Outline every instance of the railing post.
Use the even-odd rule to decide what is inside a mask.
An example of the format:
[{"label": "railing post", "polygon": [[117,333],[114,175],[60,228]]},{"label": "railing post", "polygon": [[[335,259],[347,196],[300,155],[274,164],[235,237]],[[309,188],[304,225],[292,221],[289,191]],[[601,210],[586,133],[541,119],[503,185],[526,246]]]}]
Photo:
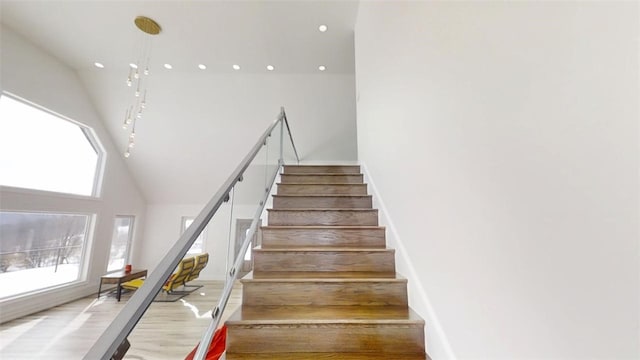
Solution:
[{"label": "railing post", "polygon": [[279,118],[280,122],[280,150],[279,165],[285,164],[284,163],[284,152],[283,148],[284,140],[284,107],[281,107],[281,110]]}]

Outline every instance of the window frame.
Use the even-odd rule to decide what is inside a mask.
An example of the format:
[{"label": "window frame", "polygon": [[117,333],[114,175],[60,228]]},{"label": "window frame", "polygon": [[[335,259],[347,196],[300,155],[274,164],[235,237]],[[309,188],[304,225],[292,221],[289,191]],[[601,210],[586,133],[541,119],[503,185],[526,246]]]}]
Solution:
[{"label": "window frame", "polygon": [[[200,252],[194,253],[190,253],[189,251],[195,244],[197,240],[195,241],[185,255],[185,257],[205,252],[206,246],[207,234],[208,226],[206,226],[199,235],[198,237],[203,239],[202,240],[202,251]],[[180,236],[185,232],[187,228],[186,223],[189,220],[194,221],[196,217],[192,216],[182,216],[181,219],[181,227],[179,236]]]},{"label": "window frame", "polygon": [[[105,273],[112,273],[123,270],[127,264],[130,264],[131,260],[131,251],[135,233],[136,221],[136,215],[115,215],[113,222],[112,235],[108,253],[107,258]],[[113,244],[114,236],[115,231],[117,231],[115,225],[118,218],[126,218],[130,219],[130,223],[128,235],[127,245],[126,247],[124,263],[122,268],[112,270],[108,270],[110,259],[111,261],[111,248]]]},{"label": "window frame", "polygon": [[91,194],[89,195],[56,191],[22,187],[7,185],[0,185],[0,190],[5,189],[10,189],[10,191],[46,195],[53,194],[73,198],[80,198],[85,199],[89,198],[100,199],[102,195],[102,187],[104,176],[106,163],[107,153],[94,129],[80,122],[33,102],[7,91],[0,91],[0,97],[4,96],[40,111],[44,112],[61,120],[69,122],[79,128],[97,155]]},{"label": "window frame", "polygon": [[44,210],[11,209],[1,208],[0,212],[24,213],[29,214],[60,215],[74,215],[87,216],[84,234],[84,238],[78,268],[78,273],[76,279],[71,281],[38,288],[6,296],[0,298],[0,303],[15,299],[33,295],[80,284],[87,282],[88,273],[90,266],[90,250],[93,246],[94,237],[97,220],[97,214],[88,212],[60,211],[54,209]]}]

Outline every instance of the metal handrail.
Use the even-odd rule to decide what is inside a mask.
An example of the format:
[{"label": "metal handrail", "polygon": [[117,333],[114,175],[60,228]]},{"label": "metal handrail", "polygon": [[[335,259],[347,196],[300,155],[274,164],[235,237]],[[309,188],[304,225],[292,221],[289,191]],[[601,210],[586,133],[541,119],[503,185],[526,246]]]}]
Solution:
[{"label": "metal handrail", "polygon": [[[237,268],[240,268],[244,260],[244,255],[248,249],[259,224],[261,215],[266,205],[267,200],[280,168],[284,164],[283,139],[284,126],[280,127],[280,156],[278,166],[275,170],[270,178],[270,186],[265,189],[265,193],[260,201],[260,205],[256,211],[250,226],[240,250],[237,254],[232,267],[229,271],[221,297],[217,305],[212,309],[212,320],[202,337],[193,360],[204,360],[216,330],[220,322],[238,274]],[[292,136],[284,108],[281,107],[280,117],[287,129],[296,158],[299,165],[299,157]]]},{"label": "metal handrail", "polygon": [[[172,273],[178,264],[228,196],[235,184],[241,180],[243,174],[260,150],[277,125],[287,123],[284,108],[282,107],[279,116],[265,131],[254,146],[190,225],[163,258],[155,269],[146,279],[143,286],[136,291],[116,317],[90,349],[84,357],[85,360],[93,360],[98,359],[109,360],[121,344],[125,342],[128,335],[133,329],[161,289],[165,281]],[[231,290],[228,286],[232,287],[234,281],[237,276],[238,260],[237,258],[225,285],[225,290],[219,303],[212,313],[212,323],[218,324]],[[207,346],[199,346],[196,358],[203,359],[213,334],[209,337],[207,330],[201,343]],[[246,252],[248,245],[247,239],[251,239],[257,226],[257,221],[254,219],[240,254]],[[271,182],[272,186],[278,171],[283,162],[283,156],[282,149],[283,137],[280,136],[280,155],[278,166]],[[257,216],[259,217],[271,188],[267,188]],[[293,139],[287,124],[287,129],[294,148]],[[298,155],[296,150],[296,157],[299,163]],[[281,125],[281,135],[283,131]]]}]

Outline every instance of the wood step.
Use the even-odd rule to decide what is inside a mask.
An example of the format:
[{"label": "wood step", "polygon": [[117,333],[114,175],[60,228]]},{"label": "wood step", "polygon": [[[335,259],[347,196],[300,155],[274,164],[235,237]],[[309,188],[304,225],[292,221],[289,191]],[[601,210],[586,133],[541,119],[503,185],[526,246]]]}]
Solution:
[{"label": "wood step", "polygon": [[324,225],[330,226],[337,225],[351,225],[374,226],[378,225],[378,209],[298,209],[294,210],[282,209],[267,209],[268,213],[268,225],[283,226],[303,226],[307,225],[311,226]]},{"label": "wood step", "polygon": [[286,305],[342,306],[351,306],[355,305],[366,306],[407,306],[407,300],[406,279],[397,276],[392,278],[286,278],[284,273],[282,278],[259,278],[250,273],[241,280],[243,292],[243,305],[253,306]]},{"label": "wood step", "polygon": [[302,272],[372,272],[395,273],[395,251],[391,249],[342,248],[332,248],[282,249],[265,249],[258,247],[253,249],[254,267],[254,273],[277,271]]},{"label": "wood step", "polygon": [[313,183],[317,184],[328,183],[338,183],[363,184],[363,174],[331,174],[323,173],[319,174],[315,173],[303,174],[287,174],[283,173],[280,178],[282,183]]},{"label": "wood step", "polygon": [[287,352],[349,352],[372,353],[424,353],[424,321],[407,307],[383,307],[359,306],[326,307],[312,306],[243,306],[235,312],[227,322],[228,332],[227,351],[231,353],[238,352],[262,353]]},{"label": "wood step", "polygon": [[329,247],[352,247],[385,248],[385,228],[377,226],[266,226],[261,227],[262,233],[262,248]]},{"label": "wood step", "polygon": [[288,324],[299,323],[303,324],[308,323],[322,324],[329,323],[370,323],[371,321],[393,323],[404,323],[408,321],[415,323],[424,324],[424,322],[411,308],[402,306],[287,306],[278,305],[274,306],[241,306],[227,321],[233,325],[249,325],[256,324],[270,325],[283,323]]},{"label": "wood step", "polygon": [[340,183],[336,184],[302,184],[298,183],[294,184],[291,183],[287,184],[277,183],[277,195],[334,195],[338,194],[349,195],[367,195],[367,184],[344,184]]},{"label": "wood step", "polygon": [[284,165],[283,173],[287,174],[314,173],[326,173],[349,174],[360,174],[360,165]]},{"label": "wood step", "polygon": [[311,208],[372,208],[372,195],[273,195],[273,208],[278,209]]},{"label": "wood step", "polygon": [[425,353],[419,354],[395,353],[391,355],[382,353],[340,353],[336,352],[316,353],[285,353],[280,352],[276,353],[226,353],[226,360],[315,360],[400,360],[431,360]]},{"label": "wood step", "polygon": [[378,227],[378,216],[358,165],[335,166],[325,165],[297,166],[285,165],[273,201],[273,208],[268,210],[268,226],[262,227],[262,246],[253,249],[254,270],[241,280],[243,305],[227,322],[228,329],[226,359],[265,359],[276,360],[310,359],[330,360],[391,359],[396,360],[429,359],[425,352],[424,321],[408,308],[407,280],[395,274],[395,251],[385,247],[385,227]]},{"label": "wood step", "polygon": [[296,271],[291,272],[283,271],[271,271],[267,272],[253,273],[253,278],[256,279],[320,279],[359,279],[370,278],[374,279],[385,278],[396,278],[396,272],[386,272],[384,273],[376,271],[372,272],[365,272],[361,271],[355,272],[331,271],[333,272],[321,271],[312,271],[308,272]]}]

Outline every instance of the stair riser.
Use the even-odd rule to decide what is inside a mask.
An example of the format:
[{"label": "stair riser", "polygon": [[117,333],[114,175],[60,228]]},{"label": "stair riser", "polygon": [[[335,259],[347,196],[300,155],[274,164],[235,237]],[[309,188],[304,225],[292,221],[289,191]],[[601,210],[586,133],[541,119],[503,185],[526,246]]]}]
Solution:
[{"label": "stair riser", "polygon": [[320,173],[343,174],[360,174],[360,166],[305,166],[285,165],[283,173],[288,174],[305,174],[314,173],[312,174]]},{"label": "stair riser", "polygon": [[336,252],[328,251],[324,252],[284,251],[266,251],[254,250],[253,254],[254,258],[254,272],[287,271],[323,271],[330,272],[334,271],[357,272],[380,272],[391,273],[395,272],[394,251],[374,252],[361,251],[357,252]]},{"label": "stair riser", "polygon": [[[228,328],[227,353],[249,353],[306,352],[327,352],[392,353],[424,353],[424,328],[420,324],[315,324],[311,325],[301,324],[279,324],[275,325],[230,325]],[[312,341],[299,341],[302,339],[309,339]],[[389,359],[394,358],[392,354]]]},{"label": "stair riser", "polygon": [[294,228],[290,229],[271,229],[267,227],[262,227],[262,247],[267,248],[290,247],[330,247],[334,246],[339,247],[357,247],[380,248],[385,247],[385,228],[367,229],[298,229]]},{"label": "stair riser", "polygon": [[[300,352],[294,353],[234,353],[227,352],[226,355],[227,360],[309,360],[389,360],[388,355],[381,353],[340,353],[332,352],[310,353],[304,353]],[[425,353],[395,353],[392,360],[430,360]]]},{"label": "stair riser", "polygon": [[378,226],[378,215],[377,210],[364,211],[360,210],[334,211],[330,210],[324,211],[320,210],[316,211],[282,210],[270,210],[268,213],[268,224],[274,226],[324,226],[343,225],[366,226]]},{"label": "stair riser", "polygon": [[273,208],[278,209],[313,208],[333,208],[352,209],[356,208],[363,209],[372,209],[372,200],[371,196],[337,196],[333,197],[329,196],[317,197],[299,196],[291,197],[287,196],[287,197],[274,196],[273,201]]},{"label": "stair riser", "polygon": [[334,185],[324,184],[277,184],[277,195],[332,195],[336,194],[343,195],[367,195],[367,184],[343,184],[339,185],[333,184]]},{"label": "stair riser", "polygon": [[300,183],[323,184],[341,183],[348,184],[363,184],[363,174],[351,175],[315,175],[281,174],[281,183]]},{"label": "stair riser", "polygon": [[243,305],[251,306],[286,305],[344,305],[348,306],[357,305],[365,306],[370,305],[384,305],[407,306],[407,297],[406,282],[391,281],[351,282],[346,281],[330,282],[318,282],[308,281],[302,282],[270,281],[260,282],[243,282]]}]

